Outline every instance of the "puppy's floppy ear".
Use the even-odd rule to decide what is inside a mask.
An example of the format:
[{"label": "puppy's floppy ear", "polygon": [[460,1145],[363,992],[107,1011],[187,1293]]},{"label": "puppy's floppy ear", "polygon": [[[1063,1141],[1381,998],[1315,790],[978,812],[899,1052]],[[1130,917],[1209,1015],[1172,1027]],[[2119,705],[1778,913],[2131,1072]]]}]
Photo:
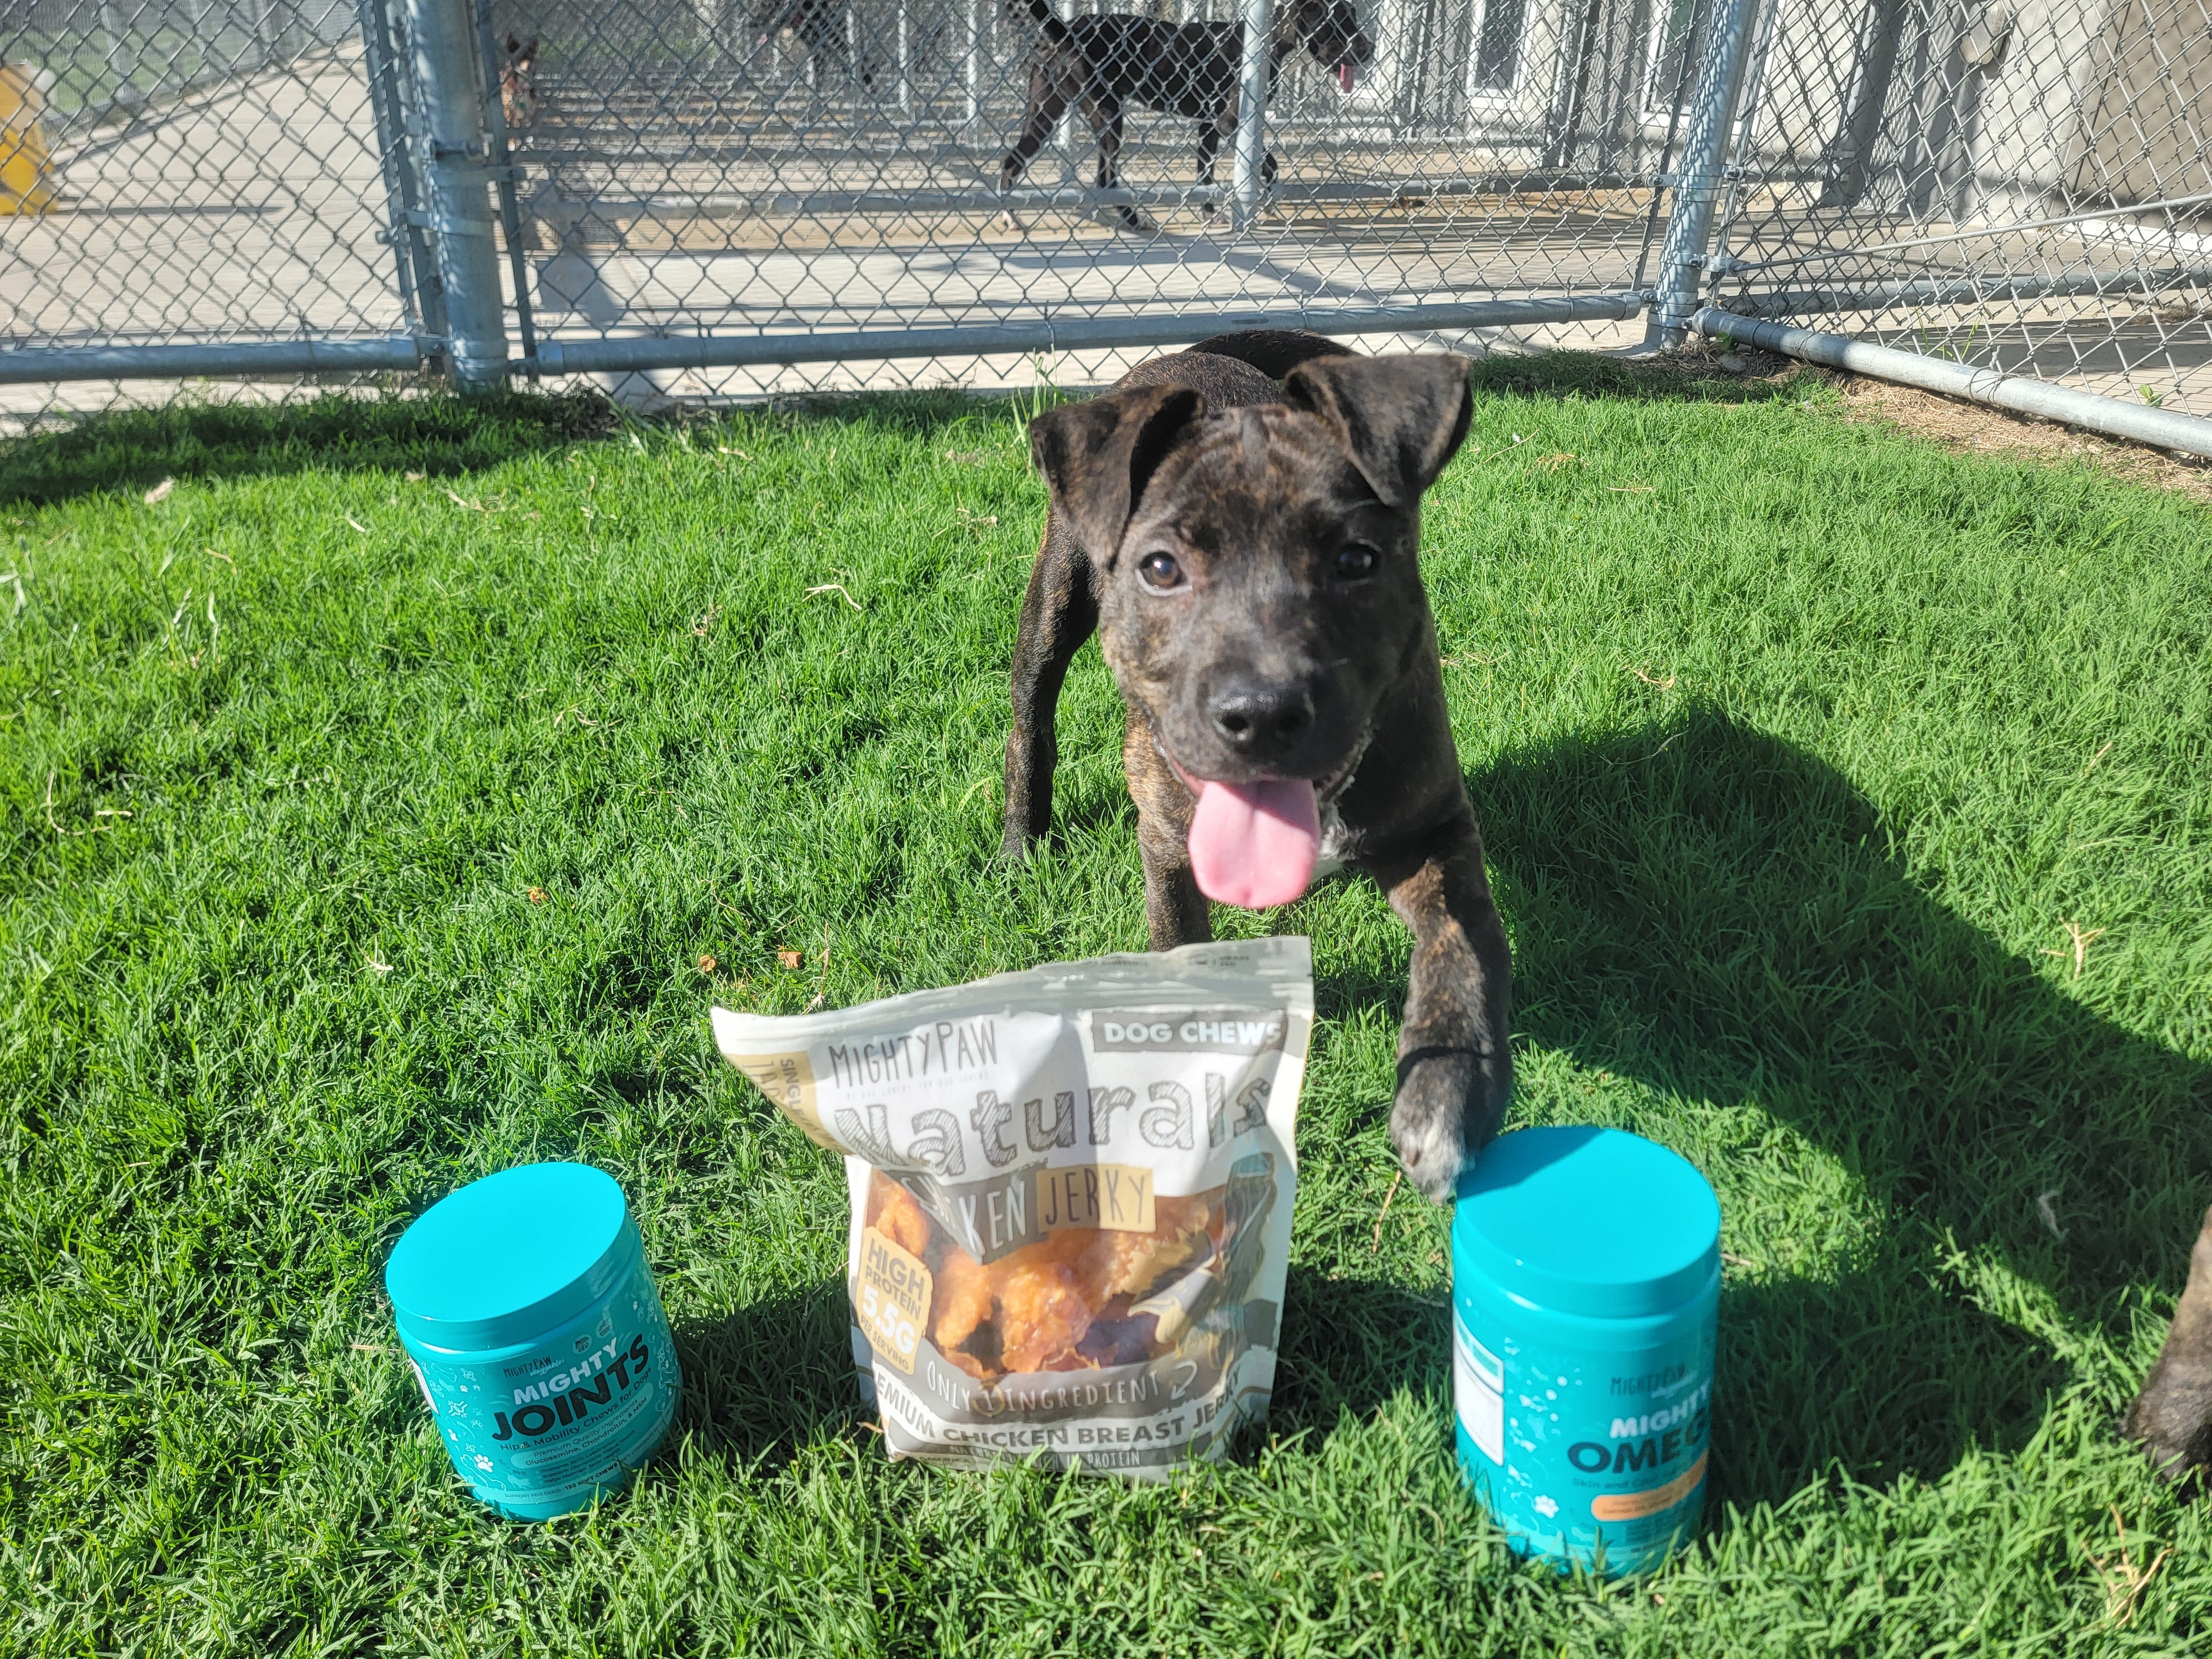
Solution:
[{"label": "puppy's floppy ear", "polygon": [[1413,507],[1460,447],[1469,427],[1473,408],[1468,381],[1469,359],[1449,354],[1329,356],[1299,364],[1284,380],[1284,397],[1288,404],[1322,417],[1335,428],[1354,463],[1386,505],[1401,510]]},{"label": "puppy's floppy ear", "polygon": [[1193,389],[1170,384],[1132,387],[1049,410],[1030,422],[1030,438],[1032,463],[1045,475],[1056,504],[1084,550],[1102,564],[1112,557],[1150,479],[1161,463],[1206,410],[1203,397]]}]

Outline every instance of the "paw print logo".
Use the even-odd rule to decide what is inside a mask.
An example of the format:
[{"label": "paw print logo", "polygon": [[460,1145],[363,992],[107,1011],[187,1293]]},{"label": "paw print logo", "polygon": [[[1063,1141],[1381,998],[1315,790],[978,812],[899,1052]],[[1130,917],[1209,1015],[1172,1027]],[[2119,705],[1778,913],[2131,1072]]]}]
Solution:
[{"label": "paw print logo", "polygon": [[1556,1516],[1559,1510],[1558,1503],[1547,1495],[1536,1497],[1532,1506],[1547,1519]]},{"label": "paw print logo", "polygon": [[489,1456],[478,1454],[472,1460],[481,1473],[489,1474],[494,1470],[495,1466],[493,1461]]}]

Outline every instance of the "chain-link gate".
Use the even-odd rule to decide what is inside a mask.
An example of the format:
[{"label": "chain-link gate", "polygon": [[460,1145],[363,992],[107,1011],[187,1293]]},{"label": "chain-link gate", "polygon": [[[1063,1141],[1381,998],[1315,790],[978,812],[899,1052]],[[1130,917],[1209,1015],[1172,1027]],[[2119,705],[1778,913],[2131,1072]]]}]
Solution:
[{"label": "chain-link gate", "polygon": [[1759,10],[1710,261],[1717,301],[1727,308],[1873,339],[1889,346],[2196,414],[2212,415],[2212,11],[2200,0],[1779,0]]},{"label": "chain-link gate", "polygon": [[[0,0],[0,295],[9,348],[0,357],[1,407],[27,416],[57,402],[57,387],[25,376],[71,379],[102,369],[99,350],[165,349],[175,362],[127,364],[156,372],[291,374],[307,368],[305,343],[348,343],[328,364],[342,368],[345,349],[378,349],[362,368],[413,362],[415,325],[400,300],[386,204],[387,151],[370,109],[359,12],[345,0]],[[96,392],[60,400],[81,407],[112,400]]]},{"label": "chain-link gate", "polygon": [[24,89],[0,149],[0,290],[10,316],[0,377],[19,414],[125,394],[58,393],[58,382],[199,374],[284,385],[434,369],[479,387],[515,374],[608,376],[634,397],[743,395],[798,386],[1026,382],[1035,353],[1073,354],[1082,379],[1122,356],[1254,321],[1455,340],[1491,327],[1616,346],[1778,318],[2174,410],[2209,411],[2204,94],[2212,70],[2208,0],[0,0],[0,84]]}]

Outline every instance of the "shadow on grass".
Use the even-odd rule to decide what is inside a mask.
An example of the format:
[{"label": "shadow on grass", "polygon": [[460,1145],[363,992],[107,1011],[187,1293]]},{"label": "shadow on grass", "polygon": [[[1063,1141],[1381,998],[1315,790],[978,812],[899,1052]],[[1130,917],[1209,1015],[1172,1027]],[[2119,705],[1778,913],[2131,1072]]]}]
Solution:
[{"label": "shadow on grass", "polygon": [[330,395],[293,407],[182,404],[164,409],[123,410],[86,417],[58,431],[34,433],[0,446],[0,501],[40,507],[107,491],[142,490],[170,477],[183,481],[240,478],[313,471],[422,471],[434,476],[457,476],[613,432],[620,422],[611,405],[592,391],[551,396],[516,394],[473,404],[444,395],[371,399]]},{"label": "shadow on grass", "polygon": [[[518,392],[475,404],[443,394],[373,398],[329,394],[300,405],[191,404],[95,415],[0,445],[0,502],[40,507],[106,491],[142,491],[162,481],[241,478],[308,471],[422,471],[434,477],[457,477],[499,465],[521,456],[612,435],[631,421],[594,389],[553,394]],[[1784,395],[1787,384],[1722,373],[1711,355],[1692,351],[1636,361],[1559,350],[1529,357],[1489,357],[1473,366],[1476,394],[1745,402]],[[782,419],[872,423],[927,434],[988,410],[1015,418],[1038,404],[1038,397],[985,399],[957,391],[808,395],[770,405]]]},{"label": "shadow on grass", "polygon": [[851,1353],[850,1315],[842,1278],[765,1297],[716,1317],[677,1322],[672,1329],[683,1375],[684,1394],[670,1443],[689,1433],[704,1452],[745,1462],[775,1450],[780,1456],[807,1441],[817,1428],[837,1430],[873,1414],[861,1407]]},{"label": "shadow on grass", "polygon": [[1605,398],[1614,401],[1661,400],[1756,404],[1796,394],[1795,388],[1802,372],[1791,360],[1772,354],[1745,352],[1746,371],[1733,374],[1718,368],[1720,352],[1695,347],[1636,359],[1562,349],[1522,356],[1495,356],[1475,361],[1469,375],[1474,395]]},{"label": "shadow on grass", "polygon": [[[610,437],[636,423],[593,389],[554,394],[519,392],[472,404],[445,394],[371,398],[331,394],[291,407],[185,404],[87,416],[60,430],[33,433],[0,446],[0,502],[42,507],[106,491],[142,491],[169,477],[182,481],[242,478],[312,471],[422,471],[432,477],[456,477],[491,468],[527,455]],[[781,418],[864,420],[906,430],[928,433],[990,406],[960,392],[878,394],[861,400],[776,404]]]},{"label": "shadow on grass", "polygon": [[1346,1412],[1363,1417],[1402,1390],[1449,1398],[1449,1310],[1441,1299],[1425,1299],[1385,1283],[1328,1276],[1295,1263],[1289,1271],[1275,1389],[1269,1409],[1268,1431],[1274,1436],[1328,1432]]},{"label": "shadow on grass", "polygon": [[[1814,757],[1706,708],[1666,724],[1510,755],[1468,781],[1502,908],[1515,926],[1516,1033],[1583,1063],[1723,1105],[1749,1104],[1840,1162],[1881,1218],[1872,1237],[1830,1248],[1820,1275],[1731,1272],[1723,1295],[1715,1449],[1724,1492],[1737,1500],[1782,1498],[1837,1463],[1863,1479],[1941,1474],[1971,1444],[2016,1447],[2032,1433],[2066,1374],[2045,1343],[1984,1310],[1942,1267],[1946,1246],[1996,1259],[2047,1294],[2062,1321],[2127,1340],[2126,1286],[2147,1279],[2179,1285],[2212,1166],[2212,1070],[2090,1013],[1989,938],[1929,899],[1887,849],[1879,815],[1848,780]],[[1366,1409],[1402,1380],[1443,1389],[1439,1316],[1413,1316],[1372,1288],[1304,1284],[1287,1315],[1289,1372],[1318,1370],[1285,1392],[1301,1416],[1325,1401]],[[1397,1004],[1402,985],[1325,985],[1328,1005]],[[1425,1354],[1404,1364],[1367,1352],[1374,1341],[1421,1342]],[[2063,1241],[2041,1219],[2037,1195],[2055,1191]]]},{"label": "shadow on grass", "polygon": [[[1750,1107],[1835,1158],[1865,1195],[1866,1237],[1807,1241],[1817,1269],[1733,1268],[1724,1284],[1715,1437],[1716,1496],[1741,1503],[1779,1500],[1838,1467],[1867,1481],[1942,1474],[1972,1445],[2015,1449],[2032,1435],[2069,1375],[2045,1342],[1980,1305],[1944,1266],[1946,1246],[1996,1259],[2048,1295],[2059,1319],[2126,1341],[2129,1286],[2148,1279],[2178,1285],[2212,1164],[2212,1070],[2090,1013],[1990,939],[1928,898],[1887,849],[1878,814],[1848,781],[1818,758],[1704,708],[1659,726],[1511,755],[1469,779],[1503,908],[1516,925],[1516,1031],[1525,1039],[1695,1099]],[[849,1367],[842,1285],[830,1282],[679,1330],[690,1428],[742,1458],[862,1415]],[[1346,1411],[1364,1415],[1403,1389],[1449,1398],[1447,1310],[1396,1288],[1291,1269],[1272,1430],[1328,1431]],[[1321,985],[1324,1010],[1400,1005],[1403,981],[1371,975]],[[2035,1201],[2050,1191],[2067,1232],[2054,1237]]]}]

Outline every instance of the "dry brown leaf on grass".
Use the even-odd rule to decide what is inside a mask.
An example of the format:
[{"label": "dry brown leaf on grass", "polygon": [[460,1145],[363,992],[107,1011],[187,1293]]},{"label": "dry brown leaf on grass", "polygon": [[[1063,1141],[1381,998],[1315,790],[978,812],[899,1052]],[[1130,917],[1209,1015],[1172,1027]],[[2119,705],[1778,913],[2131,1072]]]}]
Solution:
[{"label": "dry brown leaf on grass", "polygon": [[698,970],[703,975],[712,975],[718,966],[717,959],[710,954],[702,954],[697,960]]},{"label": "dry brown leaf on grass", "polygon": [[1565,452],[1556,452],[1538,459],[1532,465],[1550,471],[1555,471],[1566,465],[1575,463],[1577,458],[1571,453]]},{"label": "dry brown leaf on grass", "polygon": [[777,952],[778,960],[781,967],[787,969],[797,969],[804,965],[804,953],[797,950],[780,949]]},{"label": "dry brown leaf on grass", "polygon": [[545,890],[539,886],[532,885],[527,889],[526,895],[528,901],[533,904],[542,904],[547,902],[549,896]]},{"label": "dry brown leaf on grass", "polygon": [[[2085,929],[2076,920],[2061,918],[2070,936],[2070,952],[2074,959],[2073,978],[2079,979],[2084,971],[2088,945],[2109,932],[2106,928]],[[2047,956],[2063,958],[2070,953],[2067,948],[2047,948],[2042,952]]]},{"label": "dry brown leaf on grass", "polygon": [[1403,1170],[1394,1172],[1393,1180],[1387,1192],[1376,1220],[1370,1248],[1370,1255],[1378,1253],[1383,1224],[1389,1212],[1391,1203],[1402,1180]]},{"label": "dry brown leaf on grass", "polygon": [[2118,1550],[2101,1556],[2091,1550],[2086,1538],[2081,1546],[2097,1572],[2106,1599],[2106,1622],[2117,1627],[2130,1624],[2140,1609],[2141,1601],[2151,1582],[2172,1553],[2172,1546],[2165,1546],[2145,1566],[2134,1564],[2126,1542],[2126,1524],[2116,1502],[2109,1506],[2118,1536]]}]

